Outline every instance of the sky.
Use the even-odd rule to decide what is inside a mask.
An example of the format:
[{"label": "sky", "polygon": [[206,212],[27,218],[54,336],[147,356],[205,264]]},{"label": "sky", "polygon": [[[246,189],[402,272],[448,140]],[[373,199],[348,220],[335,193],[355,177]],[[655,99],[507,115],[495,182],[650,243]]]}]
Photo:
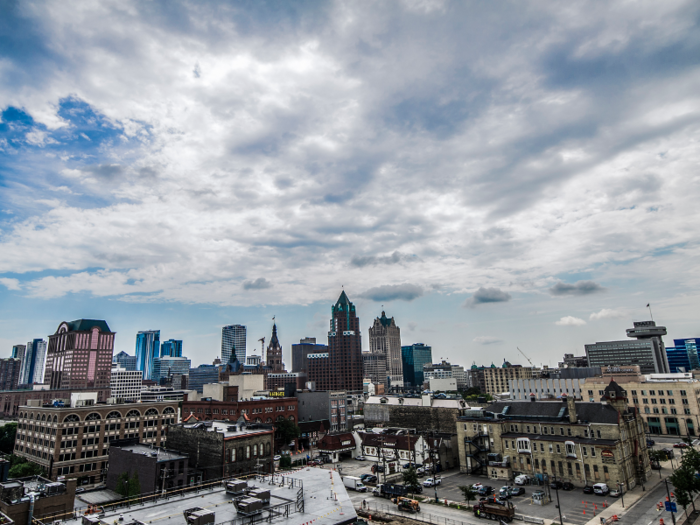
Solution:
[{"label": "sky", "polygon": [[358,308],[364,349],[368,349],[368,328],[383,309],[400,325],[403,345],[421,342],[433,346],[433,357],[465,365],[509,362],[555,366],[565,353],[583,354],[586,342],[623,339],[632,322],[653,319],[668,328],[667,347],[674,338],[700,337],[700,3],[689,1],[567,2],[391,1],[116,2],[0,2],[0,346],[7,357],[13,345],[53,334],[62,320],[104,318],[116,335],[115,350],[133,353],[137,330],[161,329],[161,339],[183,339],[183,351],[197,364],[211,362],[220,352],[221,326],[240,323],[248,326],[248,353],[259,352],[261,336],[269,339],[274,315],[289,368],[291,344],[308,335],[326,343],[331,307],[343,289]]}]

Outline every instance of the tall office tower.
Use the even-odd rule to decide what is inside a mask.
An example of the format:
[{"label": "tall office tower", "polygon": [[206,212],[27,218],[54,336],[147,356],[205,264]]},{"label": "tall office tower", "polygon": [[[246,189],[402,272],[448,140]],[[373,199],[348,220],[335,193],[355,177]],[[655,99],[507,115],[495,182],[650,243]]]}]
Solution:
[{"label": "tall office tower", "polygon": [[636,341],[623,340],[619,341],[597,342],[593,344],[585,345],[589,366],[618,366],[639,365],[642,374],[663,373],[669,373],[670,369],[665,347],[662,338],[667,332],[665,327],[656,325],[654,321],[645,321],[643,322],[634,322],[634,327],[626,330],[628,337],[636,339]]},{"label": "tall office tower", "polygon": [[229,325],[222,328],[221,351],[221,361],[225,364],[231,360],[232,355],[236,357],[240,363],[246,363],[246,327],[242,325]]},{"label": "tall office tower", "polygon": [[27,385],[43,383],[44,379],[45,362],[46,356],[47,342],[39,338],[27,343],[20,373],[19,384]]},{"label": "tall office tower", "polygon": [[22,359],[10,357],[11,358],[0,359],[0,391],[9,390],[16,390],[18,387],[22,361]]},{"label": "tall office tower", "polygon": [[[373,384],[377,384],[386,385],[388,376],[387,363],[387,355],[383,353],[364,352],[362,353],[363,363],[363,378],[370,379]],[[401,385],[403,385],[403,379],[402,377]]]},{"label": "tall office tower", "polygon": [[330,385],[330,390],[343,390],[350,394],[363,393],[363,365],[359,319],[356,314],[356,307],[352,304],[343,290],[338,300],[332,308],[332,317],[330,321],[330,329],[328,333],[328,358]]},{"label": "tall office tower", "polygon": [[191,360],[184,357],[178,357],[162,356],[154,359],[153,367],[152,380],[160,384],[163,380],[175,375],[188,375],[191,365]]},{"label": "tall office tower", "polygon": [[682,339],[674,339],[674,347],[666,347],[667,357],[671,373],[682,372],[687,372],[696,368],[695,363],[700,363],[700,355],[698,355],[697,350],[700,346],[700,338],[686,338]]},{"label": "tall office tower", "polygon": [[23,359],[26,351],[26,345],[20,345],[22,344],[18,345],[13,345],[11,354],[11,358],[19,359]]},{"label": "tall office tower", "polygon": [[130,355],[123,351],[118,352],[120,353],[114,355],[113,359],[113,363],[117,363],[121,367],[127,371],[137,371],[137,363],[136,356]]},{"label": "tall office tower", "polygon": [[141,331],[137,333],[135,354],[137,363],[137,370],[142,371],[144,380],[152,380],[153,359],[159,356],[160,344],[160,330],[150,330],[148,331]]},{"label": "tall office tower", "polygon": [[178,340],[171,339],[164,342],[161,345],[160,357],[182,357],[182,350],[183,340]]},{"label": "tall office tower", "polygon": [[388,319],[382,310],[382,315],[374,320],[373,326],[369,328],[369,336],[370,352],[386,355],[387,378],[382,381],[387,388],[394,387],[403,387],[404,382],[403,373],[400,329],[396,324],[394,318]]},{"label": "tall office tower", "polygon": [[302,338],[299,344],[292,344],[292,372],[307,372],[308,363],[307,358],[308,354],[327,353],[328,351],[328,345],[317,344],[315,338]]},{"label": "tall office tower", "polygon": [[111,331],[104,320],[79,319],[71,322],[62,322],[55,333],[49,337],[49,341],[46,365],[46,383],[50,385],[50,389],[85,388],[110,388],[111,370],[115,333]]},{"label": "tall office tower", "polygon": [[424,381],[424,365],[432,363],[432,351],[431,347],[421,343],[417,343],[409,346],[402,346],[402,356],[404,379],[404,386],[407,387],[421,388]]},{"label": "tall office tower", "polygon": [[282,349],[277,336],[276,324],[273,323],[273,329],[271,338],[266,353],[266,366],[271,367],[273,372],[278,372],[284,370],[282,359]]}]

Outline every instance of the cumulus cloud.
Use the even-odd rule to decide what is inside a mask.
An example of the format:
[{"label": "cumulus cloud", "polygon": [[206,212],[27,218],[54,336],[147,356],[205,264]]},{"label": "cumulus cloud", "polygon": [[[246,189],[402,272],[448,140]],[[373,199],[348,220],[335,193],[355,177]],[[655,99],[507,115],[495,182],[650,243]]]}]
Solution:
[{"label": "cumulus cloud", "polygon": [[595,312],[590,314],[590,320],[611,319],[620,319],[626,317],[625,313],[617,309],[610,309],[603,308],[599,312]]},{"label": "cumulus cloud", "polygon": [[405,256],[396,250],[391,255],[385,256],[375,256],[371,255],[365,256],[354,256],[351,260],[351,265],[358,267],[383,264],[397,264],[405,260],[410,260],[410,258]]},{"label": "cumulus cloud", "polygon": [[497,288],[488,288],[480,287],[464,304],[465,307],[474,307],[480,304],[491,303],[506,302],[511,300],[511,295]]},{"label": "cumulus cloud", "polygon": [[261,277],[256,279],[252,281],[247,281],[243,283],[243,289],[248,290],[257,290],[269,288],[272,286],[272,283],[266,279]]},{"label": "cumulus cloud", "polygon": [[4,286],[9,290],[19,290],[21,289],[20,282],[18,279],[12,278],[0,278],[0,283]]},{"label": "cumulus cloud", "polygon": [[549,290],[552,295],[559,296],[571,295],[578,296],[593,294],[605,291],[606,289],[600,285],[590,280],[586,280],[584,281],[579,281],[573,284],[560,282],[553,286]]},{"label": "cumulus cloud", "polygon": [[400,300],[407,301],[412,301],[422,296],[425,293],[422,287],[412,284],[407,283],[396,285],[384,285],[371,288],[363,293],[359,294],[359,297],[369,299],[376,302]]},{"label": "cumulus cloud", "polygon": [[503,340],[496,337],[488,336],[478,336],[473,339],[473,343],[474,342],[481,345],[486,345],[499,344],[503,342]]},{"label": "cumulus cloud", "polygon": [[555,322],[556,325],[563,326],[579,326],[586,325],[586,321],[582,319],[571,316],[566,316]]}]

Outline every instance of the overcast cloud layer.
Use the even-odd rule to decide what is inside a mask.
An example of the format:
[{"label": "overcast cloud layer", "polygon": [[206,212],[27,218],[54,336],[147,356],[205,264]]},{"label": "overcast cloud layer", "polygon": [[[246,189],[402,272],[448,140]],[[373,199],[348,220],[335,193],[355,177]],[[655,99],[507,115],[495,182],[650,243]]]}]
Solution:
[{"label": "overcast cloud layer", "polygon": [[[243,4],[152,2],[4,3],[0,9],[0,276],[5,306],[17,295],[44,300],[82,294],[111,301],[213,305],[218,308],[329,303],[344,285],[352,298],[448,308],[449,297],[458,297],[452,325],[439,329],[458,346],[509,341],[493,324],[462,334],[464,319],[496,320],[505,309],[532,302],[541,330],[589,330],[597,322],[616,319],[619,333],[648,301],[667,307],[665,324],[675,320],[688,332],[698,328],[698,253],[700,214],[700,6],[695,2],[575,3],[414,2],[249,3]],[[559,354],[560,345],[547,343],[544,347]]]}]

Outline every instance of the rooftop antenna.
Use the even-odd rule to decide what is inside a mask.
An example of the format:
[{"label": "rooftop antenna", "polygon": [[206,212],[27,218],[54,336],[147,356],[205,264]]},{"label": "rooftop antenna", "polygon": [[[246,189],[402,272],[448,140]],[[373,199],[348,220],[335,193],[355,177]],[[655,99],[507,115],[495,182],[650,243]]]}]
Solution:
[{"label": "rooftop antenna", "polygon": [[653,317],[652,311],[651,309],[650,304],[649,302],[646,306],[649,310],[652,322],[653,320],[654,322]]}]

